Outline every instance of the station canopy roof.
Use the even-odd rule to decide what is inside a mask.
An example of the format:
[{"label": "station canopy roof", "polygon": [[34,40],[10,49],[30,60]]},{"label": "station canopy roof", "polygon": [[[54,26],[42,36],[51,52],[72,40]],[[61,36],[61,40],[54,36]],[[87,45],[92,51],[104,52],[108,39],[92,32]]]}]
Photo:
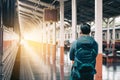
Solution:
[{"label": "station canopy roof", "polygon": [[[44,8],[47,8],[54,7],[59,9],[60,7],[60,0],[19,0],[20,11],[20,15],[24,18],[34,17],[35,15],[36,19],[43,19]],[[93,21],[95,17],[94,18],[95,14],[95,0],[76,0],[77,12],[77,24],[80,24],[82,22],[86,22]],[[108,18],[115,17],[120,15],[120,0],[103,0],[103,16],[104,18]],[[71,24],[72,12],[72,3],[71,5],[72,1],[71,3],[72,0],[64,0],[64,13],[65,21],[70,22]]]}]

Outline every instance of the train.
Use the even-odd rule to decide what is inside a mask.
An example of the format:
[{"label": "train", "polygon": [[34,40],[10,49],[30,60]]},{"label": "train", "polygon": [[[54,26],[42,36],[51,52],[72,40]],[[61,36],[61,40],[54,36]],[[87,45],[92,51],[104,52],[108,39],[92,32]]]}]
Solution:
[{"label": "train", "polygon": [[4,74],[3,79],[4,80],[10,80],[10,79],[12,75],[14,65],[17,53],[18,49],[19,36],[14,32],[12,28],[8,28],[4,26],[3,27],[3,36],[2,34],[3,38],[3,44],[2,42],[3,46],[3,49],[2,62],[3,65],[1,66],[2,68],[3,73],[1,74]]},{"label": "train", "polygon": [[[115,49],[120,51],[120,25],[119,25],[115,27]],[[71,48],[70,47],[71,42],[72,43],[71,39],[72,41],[72,33],[70,28],[68,31],[68,28],[65,32],[65,39],[64,44],[65,48]],[[105,27],[101,28],[104,30],[102,30],[103,38],[103,50],[104,52],[105,48],[107,48],[107,28]],[[109,34],[110,34],[109,38],[111,42],[112,43],[113,39],[113,27],[109,27]],[[95,27],[92,27],[91,32],[91,36],[94,37],[95,31]],[[110,47],[112,47],[112,45],[114,44],[110,44]],[[79,36],[79,31],[78,32],[77,36]],[[78,29],[76,30],[79,30],[79,28],[78,26]],[[67,41],[67,45],[66,43]],[[67,47],[67,46],[68,46],[69,47]]]},{"label": "train", "polygon": [[14,32],[13,31],[11,28],[6,28],[8,27],[3,26],[3,50],[4,50],[11,46],[13,44],[11,43],[18,42],[19,38],[19,36]]},{"label": "train", "polygon": [[[116,26],[115,29],[115,49],[119,51],[120,49],[120,26]],[[105,28],[107,27],[103,28],[102,32],[103,38],[103,50],[104,52],[105,48],[107,48],[107,28]],[[113,43],[112,44],[113,40],[113,27],[109,27],[109,36],[110,34],[109,38],[110,44],[109,42],[109,47],[113,48],[112,47]],[[91,33],[91,36],[95,37],[94,36],[94,31],[95,33],[94,28]]]}]

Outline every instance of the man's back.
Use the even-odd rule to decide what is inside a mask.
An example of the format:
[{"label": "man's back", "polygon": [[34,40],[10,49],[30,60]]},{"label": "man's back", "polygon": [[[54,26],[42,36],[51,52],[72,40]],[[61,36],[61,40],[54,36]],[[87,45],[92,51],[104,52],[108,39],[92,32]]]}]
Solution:
[{"label": "man's back", "polygon": [[90,38],[89,34],[91,30],[90,29],[90,25],[86,24],[83,24],[80,29],[81,29],[80,36],[80,38],[79,38],[73,42],[70,48],[70,60],[72,60],[74,62],[71,70],[71,76],[70,80],[92,80],[94,79],[94,75],[96,72],[95,70],[96,58],[98,51],[98,45],[96,41],[91,37]]},{"label": "man's back", "polygon": [[[98,53],[98,45],[94,39],[92,37],[88,36],[81,36],[81,37],[77,39],[77,40],[73,42],[71,47],[70,50],[70,60],[73,60],[74,62],[75,53],[79,48],[88,49],[93,49],[97,52],[95,53]],[[79,54],[78,57],[80,56]]]}]

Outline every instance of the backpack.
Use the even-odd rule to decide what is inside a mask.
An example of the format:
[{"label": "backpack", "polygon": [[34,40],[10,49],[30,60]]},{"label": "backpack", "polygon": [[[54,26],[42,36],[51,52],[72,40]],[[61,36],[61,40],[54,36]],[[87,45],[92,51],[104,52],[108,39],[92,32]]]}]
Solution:
[{"label": "backpack", "polygon": [[78,80],[82,77],[89,75],[94,75],[96,72],[95,68],[96,58],[97,54],[95,50],[93,49],[79,48],[75,53],[74,63],[71,70],[71,76],[70,80]]}]

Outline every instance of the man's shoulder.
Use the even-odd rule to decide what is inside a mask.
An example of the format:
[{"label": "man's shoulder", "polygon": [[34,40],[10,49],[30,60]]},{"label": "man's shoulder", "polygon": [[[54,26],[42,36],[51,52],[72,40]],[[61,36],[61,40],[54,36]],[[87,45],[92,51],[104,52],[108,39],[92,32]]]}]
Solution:
[{"label": "man's shoulder", "polygon": [[72,42],[72,46],[75,46],[77,42],[77,40],[76,40]]}]

